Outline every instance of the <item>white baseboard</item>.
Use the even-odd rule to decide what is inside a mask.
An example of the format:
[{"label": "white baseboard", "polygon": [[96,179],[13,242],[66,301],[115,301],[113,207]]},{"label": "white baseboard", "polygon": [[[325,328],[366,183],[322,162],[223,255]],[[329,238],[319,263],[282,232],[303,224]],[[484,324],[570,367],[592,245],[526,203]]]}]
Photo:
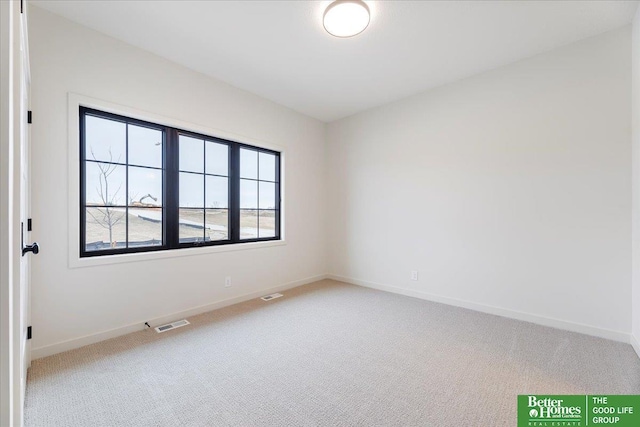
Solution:
[{"label": "white baseboard", "polygon": [[[352,284],[426,300],[445,304],[469,309],[481,312],[533,323],[541,325],[603,338],[626,343],[630,343],[631,338],[631,334],[623,332],[600,328],[588,325],[561,320],[537,315],[493,306],[418,291],[406,289],[394,286],[345,277],[330,274],[326,277],[330,279]],[[636,350],[640,356],[639,348],[636,341]]]},{"label": "white baseboard", "polygon": [[282,291],[321,280],[326,279],[329,275],[317,275],[270,288],[211,303],[168,315],[152,319],[141,320],[132,324],[117,328],[57,343],[33,349],[31,353],[32,360],[41,358],[66,351],[82,347],[91,344],[142,330],[144,329],[144,323],[147,322],[153,327],[181,319],[200,314],[249,300],[273,293]]},{"label": "white baseboard", "polygon": [[640,339],[635,336],[636,335],[631,334],[630,336],[630,340],[631,344],[639,358],[640,358]]},{"label": "white baseboard", "polygon": [[144,320],[125,326],[65,341],[33,349],[31,353],[32,360],[52,355],[141,330],[145,321],[149,322],[152,327],[178,320],[260,297],[264,295],[285,290],[304,285],[328,278],[334,280],[379,290],[469,309],[476,311],[529,322],[537,324],[631,344],[640,358],[640,340],[628,333],[600,328],[592,326],[517,311],[413,290],[372,282],[335,275],[325,274],[294,281],[278,286],[227,299],[149,320]]}]

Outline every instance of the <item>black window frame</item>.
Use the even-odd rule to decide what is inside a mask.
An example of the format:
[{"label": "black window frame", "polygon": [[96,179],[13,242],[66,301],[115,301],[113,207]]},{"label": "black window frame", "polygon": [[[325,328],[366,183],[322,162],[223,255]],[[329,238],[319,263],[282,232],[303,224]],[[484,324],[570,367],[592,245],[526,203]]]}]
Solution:
[{"label": "black window frame", "polygon": [[[281,184],[281,152],[274,150],[196,132],[107,112],[88,107],[79,106],[80,194],[80,237],[79,241],[81,258],[134,253],[163,251],[199,247],[234,245],[249,243],[275,241],[281,240]],[[128,247],[128,213],[125,214],[127,245],[123,248],[86,250],[86,164],[95,160],[86,160],[86,131],[85,120],[87,115],[163,131],[162,176],[162,244],[153,246],[138,246]],[[179,197],[179,135],[186,136],[229,146],[228,167],[228,240],[181,242],[179,236],[179,214],[180,210]],[[246,149],[275,156],[275,181],[266,181],[275,183],[275,209],[261,209],[257,205],[258,219],[261,210],[273,210],[275,215],[275,236],[240,239],[240,149]],[[128,146],[126,147],[127,157],[124,165],[131,166],[128,161]],[[129,204],[128,194],[125,199],[126,210]],[[263,181],[258,174],[256,181]]]}]

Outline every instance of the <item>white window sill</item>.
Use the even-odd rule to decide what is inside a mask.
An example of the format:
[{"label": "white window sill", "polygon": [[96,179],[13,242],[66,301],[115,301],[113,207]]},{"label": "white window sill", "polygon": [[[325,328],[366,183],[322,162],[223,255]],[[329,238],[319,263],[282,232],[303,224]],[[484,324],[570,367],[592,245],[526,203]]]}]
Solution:
[{"label": "white window sill", "polygon": [[147,252],[99,256],[83,258],[79,258],[77,255],[72,257],[69,261],[69,268],[77,268],[133,262],[158,260],[162,259],[189,256],[199,256],[223,252],[250,250],[286,245],[286,240],[279,240],[275,241],[253,242],[204,247],[198,247],[183,249],[177,249]]}]

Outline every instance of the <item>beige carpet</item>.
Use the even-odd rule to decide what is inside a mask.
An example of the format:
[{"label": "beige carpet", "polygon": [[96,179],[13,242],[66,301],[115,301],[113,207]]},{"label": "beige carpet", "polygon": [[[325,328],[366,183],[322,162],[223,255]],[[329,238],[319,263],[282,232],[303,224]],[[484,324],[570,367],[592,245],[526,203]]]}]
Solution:
[{"label": "beige carpet", "polygon": [[159,335],[150,329],[35,361],[29,372],[26,402],[26,426],[438,426],[514,426],[516,422],[516,395],[525,393],[552,394],[640,394],[640,361],[629,345],[331,281],[323,281],[284,292],[285,297],[269,302],[254,300],[188,319],[193,325]]}]

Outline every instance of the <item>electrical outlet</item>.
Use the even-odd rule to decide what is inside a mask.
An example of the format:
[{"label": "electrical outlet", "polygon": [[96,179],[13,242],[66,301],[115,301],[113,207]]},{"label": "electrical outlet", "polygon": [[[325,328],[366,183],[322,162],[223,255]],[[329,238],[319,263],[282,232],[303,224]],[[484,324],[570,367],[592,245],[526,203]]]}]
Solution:
[{"label": "electrical outlet", "polygon": [[418,281],[418,271],[411,271],[411,280],[416,281]]},{"label": "electrical outlet", "polygon": [[225,279],[225,287],[231,287],[232,285],[231,277],[229,276],[228,275]]}]

